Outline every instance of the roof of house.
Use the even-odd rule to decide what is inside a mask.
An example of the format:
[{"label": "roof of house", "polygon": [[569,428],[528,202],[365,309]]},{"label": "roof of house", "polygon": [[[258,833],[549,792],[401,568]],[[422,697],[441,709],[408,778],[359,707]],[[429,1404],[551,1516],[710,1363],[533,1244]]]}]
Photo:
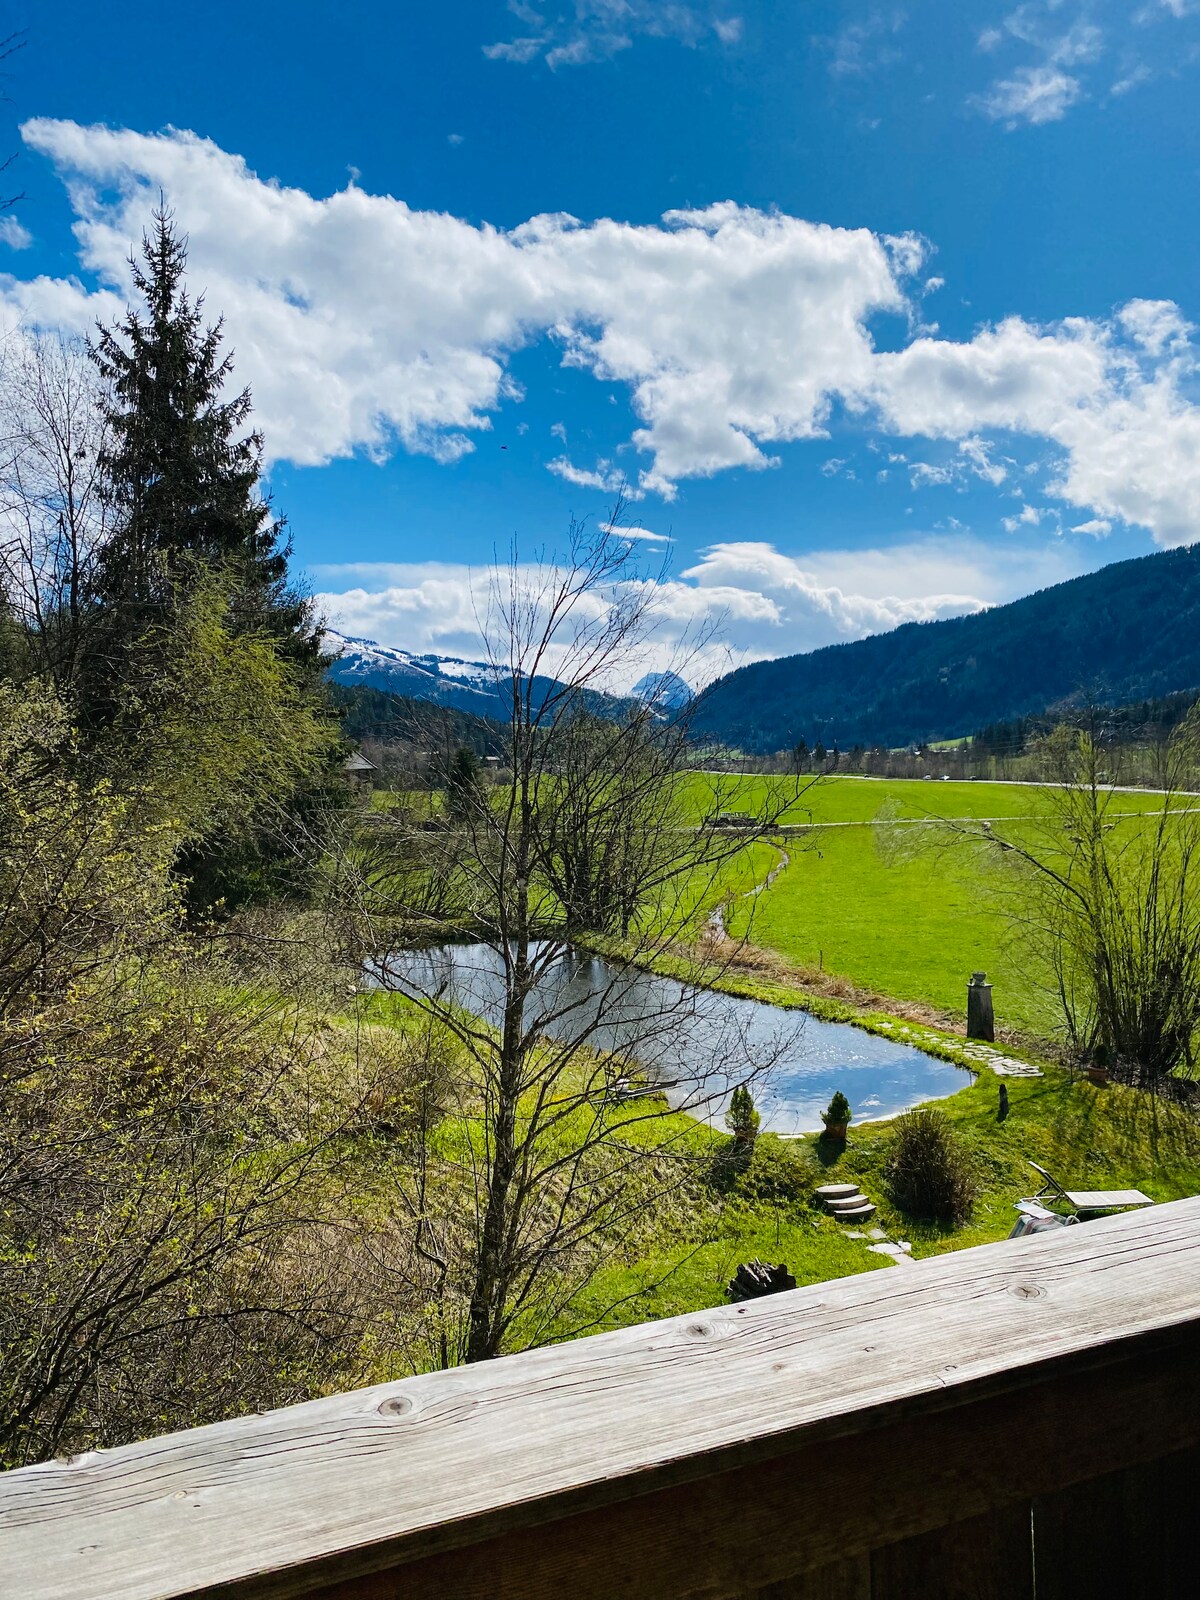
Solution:
[{"label": "roof of house", "polygon": [[373,772],[378,769],[357,751],[351,754],[343,764],[343,770],[350,774]]}]

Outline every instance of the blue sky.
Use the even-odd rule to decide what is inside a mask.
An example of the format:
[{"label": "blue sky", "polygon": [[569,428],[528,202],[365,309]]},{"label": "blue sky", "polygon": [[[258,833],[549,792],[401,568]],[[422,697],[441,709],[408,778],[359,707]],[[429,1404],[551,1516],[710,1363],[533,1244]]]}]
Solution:
[{"label": "blue sky", "polygon": [[439,6],[211,4],[170,15],[138,0],[111,11],[65,0],[49,25],[32,5],[6,13],[28,42],[7,65],[13,186],[24,192],[0,248],[0,309],[8,327],[85,329],[124,296],[122,260],[162,187],[191,238],[193,281],[222,312],[267,437],[272,486],[322,602],[346,627],[403,647],[469,652],[473,623],[467,575],[510,547],[554,544],[571,512],[600,519],[622,478],[648,560],[670,559],[662,594],[665,637],[718,615],[734,658],[784,653],[1013,596],[1094,566],[1200,537],[1200,405],[1191,320],[1200,320],[1200,4],[1190,0],[1042,0],[1016,7],[965,0],[915,0],[907,6],[723,0],[581,0],[563,5],[474,0]]}]

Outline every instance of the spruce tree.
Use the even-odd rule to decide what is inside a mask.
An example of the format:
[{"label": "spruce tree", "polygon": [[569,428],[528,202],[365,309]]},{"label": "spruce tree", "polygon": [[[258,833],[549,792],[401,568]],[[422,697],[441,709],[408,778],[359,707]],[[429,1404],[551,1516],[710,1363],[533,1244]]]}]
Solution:
[{"label": "spruce tree", "polygon": [[[290,716],[325,728],[313,741],[311,770],[283,775],[271,805],[252,807],[240,821],[225,817],[218,834],[191,842],[177,862],[195,906],[296,891],[316,818],[339,797],[343,786],[318,630],[311,603],[289,586],[286,524],[275,515],[262,483],[262,435],[253,429],[250,391],[232,392],[232,355],[223,349],[223,323],[205,324],[203,296],[192,299],[185,285],[187,242],[163,204],[130,267],[139,301],[113,328],[102,328],[90,350],[107,390],[111,443],[102,461],[113,517],[113,534],[98,558],[91,596],[92,642],[80,691],[79,717],[111,771],[145,743],[152,722],[172,720],[160,702],[164,683],[189,696],[177,670],[185,649],[195,647],[198,617],[231,640],[267,641],[296,693]],[[263,770],[276,770],[278,752],[264,744]],[[218,617],[211,611],[214,586],[224,600]]]},{"label": "spruce tree", "polygon": [[124,642],[167,619],[196,572],[220,570],[229,588],[231,620],[238,631],[265,628],[294,663],[316,669],[320,652],[309,605],[288,588],[287,566],[290,549],[283,520],[275,517],[261,486],[262,435],[250,427],[252,408],[249,390],[225,397],[232,371],[232,354],[223,351],[223,322],[205,326],[202,296],[192,300],[184,284],[188,241],[177,232],[172,212],[161,206],[143,243],[141,260],[131,256],[132,281],[145,310],[130,308],[115,328],[101,328],[91,353],[111,395],[108,417],[113,440],[103,464],[115,517],[115,530],[98,564],[95,598]]}]

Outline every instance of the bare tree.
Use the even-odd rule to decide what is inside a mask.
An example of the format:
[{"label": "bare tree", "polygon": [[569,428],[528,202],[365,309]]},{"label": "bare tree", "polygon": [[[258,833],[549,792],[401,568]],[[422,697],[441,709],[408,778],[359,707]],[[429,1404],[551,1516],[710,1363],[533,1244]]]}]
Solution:
[{"label": "bare tree", "polygon": [[1084,728],[1062,726],[1040,743],[1035,753],[1045,780],[1046,822],[959,824],[955,828],[1002,854],[1007,866],[1016,868],[1017,917],[1029,936],[1031,954],[1050,971],[1068,1042],[1081,1057],[1101,1053],[1115,1069],[1142,1082],[1163,1083],[1178,1070],[1193,1071],[1200,1018],[1200,797],[1195,793],[1200,770],[1200,713],[1193,711],[1154,752],[1161,791],[1150,808],[1140,809],[1113,783],[1117,753],[1104,747],[1099,714]]},{"label": "bare tree", "polygon": [[20,334],[11,339],[0,363],[0,576],[14,611],[24,622],[32,670],[65,692],[74,684],[86,646],[90,580],[108,532],[109,511],[103,490],[102,457],[108,432],[97,372],[84,343],[50,335]]},{"label": "bare tree", "polygon": [[[686,716],[671,718],[654,706],[601,722],[599,697],[644,664],[655,589],[637,580],[628,541],[573,525],[565,557],[524,567],[516,561],[492,583],[483,624],[494,682],[508,700],[505,780],[462,793],[435,849],[428,831],[379,830],[357,858],[380,984],[409,1000],[457,1042],[464,1067],[426,1124],[443,1179],[432,1185],[428,1144],[404,1198],[438,1325],[435,1359],[476,1361],[547,1336],[604,1256],[684,1173],[688,1123],[673,1111],[714,1116],[732,1087],[760,1076],[775,1060],[781,1041],[750,1040],[733,1009],[707,990],[734,949],[699,937],[746,845],[773,831],[807,784],[796,776],[751,781],[690,771]],[[467,950],[431,955],[388,948],[396,927],[435,937],[451,919],[479,941]],[[670,960],[672,982],[647,981],[646,968]],[[452,1110],[462,1137],[439,1131],[441,1114]],[[593,941],[591,956],[577,949],[583,935]]]}]

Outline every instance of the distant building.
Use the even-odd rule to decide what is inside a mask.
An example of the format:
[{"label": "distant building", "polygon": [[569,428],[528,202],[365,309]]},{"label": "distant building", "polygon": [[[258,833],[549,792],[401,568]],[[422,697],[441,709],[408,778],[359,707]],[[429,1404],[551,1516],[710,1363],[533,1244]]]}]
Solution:
[{"label": "distant building", "polygon": [[352,784],[356,787],[366,787],[370,785],[373,775],[378,771],[377,767],[355,750],[346,760],[343,764],[343,770]]}]

